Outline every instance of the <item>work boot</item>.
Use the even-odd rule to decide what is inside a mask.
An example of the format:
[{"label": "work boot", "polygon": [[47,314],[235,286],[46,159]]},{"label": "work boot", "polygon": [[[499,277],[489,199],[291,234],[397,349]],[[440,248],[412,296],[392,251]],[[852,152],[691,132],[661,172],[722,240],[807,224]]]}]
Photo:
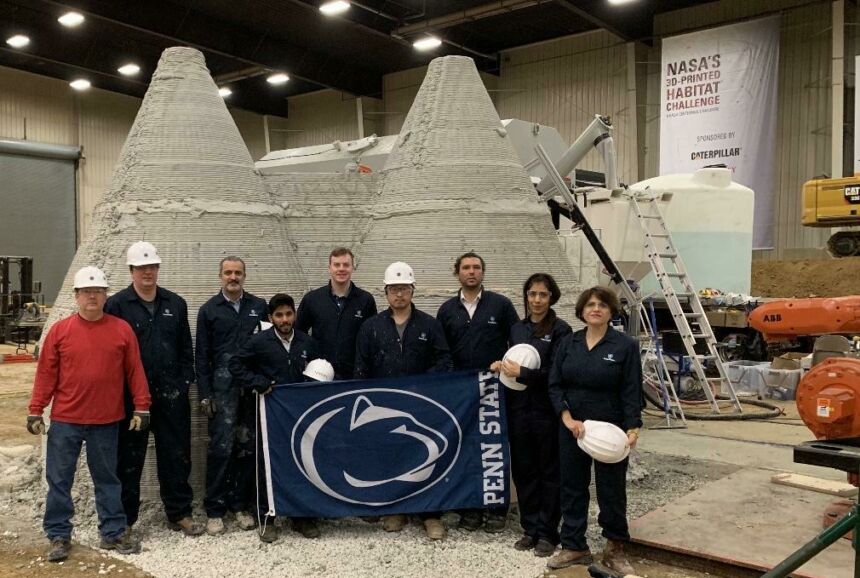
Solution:
[{"label": "work boot", "polygon": [[545,539],[541,538],[537,542],[534,549],[534,555],[538,557],[547,557],[551,556],[555,553],[556,545],[552,543]]},{"label": "work boot", "polygon": [[273,522],[265,525],[262,531],[259,535],[261,541],[265,543],[273,543],[278,539],[279,535],[279,531]]},{"label": "work boot", "polygon": [[486,533],[500,533],[505,530],[506,522],[506,516],[504,515],[488,512],[486,521],[483,528]]},{"label": "work boot", "polygon": [[402,514],[400,515],[392,515],[382,516],[382,522],[383,530],[387,532],[401,532],[407,521],[407,516]]},{"label": "work boot", "polygon": [[440,519],[434,518],[427,518],[423,523],[427,537],[432,540],[444,540],[447,536],[447,532]]},{"label": "work boot", "polygon": [[561,569],[575,565],[587,565],[593,563],[593,558],[589,550],[579,551],[567,549],[563,548],[559,553],[550,558],[547,564],[547,568],[553,570]]},{"label": "work boot", "polygon": [[71,546],[70,540],[65,538],[56,537],[51,540],[49,549],[47,553],[47,560],[50,562],[60,562],[65,560],[68,558]]},{"label": "work boot", "polygon": [[461,517],[459,523],[459,527],[468,531],[475,531],[481,528],[483,524],[483,512],[479,510],[468,510],[461,513]]},{"label": "work boot", "polygon": [[139,553],[141,550],[141,545],[139,541],[133,537],[129,528],[119,536],[112,538],[102,537],[99,544],[99,547],[106,550],[114,550],[118,553],[126,555]]},{"label": "work boot", "polygon": [[602,563],[611,569],[624,574],[635,574],[635,570],[630,563],[625,552],[625,542],[616,540],[608,539],[602,553]]},{"label": "work boot", "polygon": [[304,519],[299,519],[293,520],[293,528],[305,538],[310,539],[315,539],[320,537],[321,533],[317,523],[317,520],[313,518],[308,518]]},{"label": "work boot", "polygon": [[186,516],[175,522],[169,522],[168,526],[171,530],[180,531],[187,536],[198,536],[204,533],[206,530],[203,525],[195,522],[192,517]]},{"label": "work boot", "polygon": [[219,517],[211,517],[207,519],[206,528],[206,533],[212,536],[223,534],[225,531],[225,527],[223,522],[223,518]]},{"label": "work boot", "polygon": [[517,550],[522,551],[526,551],[534,548],[538,541],[538,539],[534,537],[525,534],[520,539],[515,542],[514,547]]},{"label": "work boot", "polygon": [[234,514],[237,524],[241,530],[250,530],[254,529],[257,525],[255,518],[248,512],[241,511]]}]

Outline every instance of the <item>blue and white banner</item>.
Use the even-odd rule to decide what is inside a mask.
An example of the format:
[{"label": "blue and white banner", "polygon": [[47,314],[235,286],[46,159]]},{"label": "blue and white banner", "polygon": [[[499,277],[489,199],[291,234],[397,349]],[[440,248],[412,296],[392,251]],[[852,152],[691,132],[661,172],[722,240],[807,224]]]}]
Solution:
[{"label": "blue and white banner", "polygon": [[261,398],[261,428],[270,514],[285,516],[336,517],[412,513],[505,506],[509,500],[509,456],[503,388],[493,373],[464,372],[427,374],[392,379],[282,385]]}]

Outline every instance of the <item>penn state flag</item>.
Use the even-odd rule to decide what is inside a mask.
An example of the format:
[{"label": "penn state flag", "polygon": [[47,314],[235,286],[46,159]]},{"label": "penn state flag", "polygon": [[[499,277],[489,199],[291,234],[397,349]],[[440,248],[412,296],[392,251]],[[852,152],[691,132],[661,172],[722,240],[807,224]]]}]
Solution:
[{"label": "penn state flag", "polygon": [[328,517],[377,515],[505,506],[509,500],[509,456],[503,387],[493,373],[460,372],[428,374],[389,379],[283,385],[260,398],[262,445],[270,515]]}]

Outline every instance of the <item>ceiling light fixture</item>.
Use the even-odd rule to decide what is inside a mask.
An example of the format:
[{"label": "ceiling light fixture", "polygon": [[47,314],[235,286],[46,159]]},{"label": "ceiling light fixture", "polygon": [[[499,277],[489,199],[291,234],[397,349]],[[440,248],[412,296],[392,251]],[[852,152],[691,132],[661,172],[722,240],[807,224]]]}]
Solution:
[{"label": "ceiling light fixture", "polygon": [[83,23],[85,19],[83,15],[77,12],[71,11],[64,14],[58,18],[58,22],[64,26],[71,28],[76,27]]},{"label": "ceiling light fixture", "polygon": [[290,80],[290,78],[287,74],[283,73],[274,73],[267,77],[267,82],[273,85],[280,85],[284,84]]},{"label": "ceiling light fixture", "polygon": [[232,92],[229,88],[225,87],[220,87],[218,91],[219,95],[223,98],[225,98],[229,97],[232,93]]},{"label": "ceiling light fixture", "polygon": [[346,0],[329,0],[320,5],[319,8],[320,12],[327,16],[339,15],[350,9],[350,3]]},{"label": "ceiling light fixture", "polygon": [[428,51],[437,48],[441,46],[442,42],[438,37],[432,36],[427,36],[417,40],[413,43],[413,47],[417,50],[422,51]]},{"label": "ceiling light fixture", "polygon": [[6,42],[9,45],[14,48],[22,48],[26,46],[30,43],[30,38],[24,35],[18,34],[7,39]]},{"label": "ceiling light fixture", "polygon": [[140,67],[133,63],[128,63],[116,69],[119,73],[125,76],[134,76],[140,72]]},{"label": "ceiling light fixture", "polygon": [[609,5],[621,5],[631,3],[635,1],[636,0],[608,0]]},{"label": "ceiling light fixture", "polygon": [[88,90],[91,86],[90,81],[85,79],[76,79],[68,84],[75,90],[79,91],[83,91]]}]

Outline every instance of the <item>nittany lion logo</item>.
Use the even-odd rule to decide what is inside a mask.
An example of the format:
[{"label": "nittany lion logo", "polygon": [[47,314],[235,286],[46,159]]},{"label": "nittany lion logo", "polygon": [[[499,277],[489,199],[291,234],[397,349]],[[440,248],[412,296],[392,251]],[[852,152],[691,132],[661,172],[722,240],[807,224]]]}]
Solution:
[{"label": "nittany lion logo", "polygon": [[299,470],[317,489],[331,497],[345,502],[373,506],[383,506],[401,501],[421,493],[443,480],[456,462],[462,441],[462,431],[453,414],[440,404],[422,395],[395,389],[376,388],[355,391],[332,396],[312,406],[299,418],[291,434],[292,455]]}]

